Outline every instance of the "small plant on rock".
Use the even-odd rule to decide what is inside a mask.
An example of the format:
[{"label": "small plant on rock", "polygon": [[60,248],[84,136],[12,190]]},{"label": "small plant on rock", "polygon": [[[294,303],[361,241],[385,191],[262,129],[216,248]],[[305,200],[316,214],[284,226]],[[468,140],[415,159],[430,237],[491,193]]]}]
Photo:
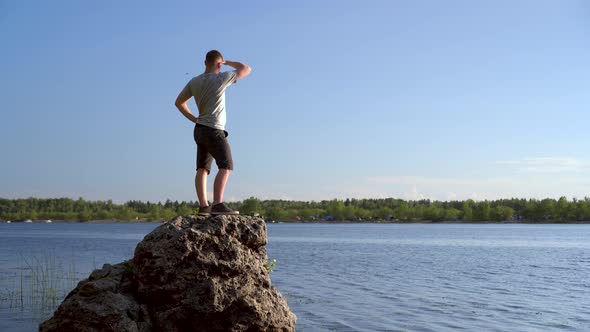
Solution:
[{"label": "small plant on rock", "polygon": [[264,266],[268,273],[274,272],[273,271],[276,266],[276,259],[269,259],[264,265]]}]

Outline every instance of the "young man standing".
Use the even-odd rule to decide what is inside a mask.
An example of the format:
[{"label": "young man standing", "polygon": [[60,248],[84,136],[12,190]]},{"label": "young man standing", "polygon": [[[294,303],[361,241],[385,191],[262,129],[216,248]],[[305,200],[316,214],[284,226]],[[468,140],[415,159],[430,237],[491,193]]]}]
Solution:
[{"label": "young man standing", "polygon": [[[175,105],[186,118],[195,123],[194,138],[197,145],[197,171],[195,179],[195,186],[198,199],[200,203],[199,215],[239,214],[239,212],[232,210],[225,205],[223,199],[225,187],[229,176],[233,168],[233,162],[230,147],[227,141],[228,134],[225,130],[226,119],[225,100],[225,89],[238,80],[248,75],[251,71],[250,67],[239,62],[225,60],[219,51],[211,50],[206,55],[204,73],[191,79],[177,97]],[[210,172],[213,158],[215,160],[219,170],[214,180],[213,205],[209,205],[207,198],[207,177]],[[199,116],[195,117],[186,104],[193,96],[198,108]],[[221,72],[223,64],[232,67],[236,70]]]}]

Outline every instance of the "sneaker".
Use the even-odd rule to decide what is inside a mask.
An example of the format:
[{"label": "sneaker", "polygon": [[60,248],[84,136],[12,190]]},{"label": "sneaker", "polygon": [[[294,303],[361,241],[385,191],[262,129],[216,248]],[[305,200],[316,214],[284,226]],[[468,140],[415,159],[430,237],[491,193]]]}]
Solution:
[{"label": "sneaker", "polygon": [[206,206],[208,207],[199,207],[199,210],[198,215],[201,216],[207,216],[211,215],[211,209],[212,211],[211,205]]},{"label": "sneaker", "polygon": [[214,205],[211,210],[211,214],[216,215],[238,215],[240,211],[236,211],[231,209],[224,204],[226,203],[220,203]]}]

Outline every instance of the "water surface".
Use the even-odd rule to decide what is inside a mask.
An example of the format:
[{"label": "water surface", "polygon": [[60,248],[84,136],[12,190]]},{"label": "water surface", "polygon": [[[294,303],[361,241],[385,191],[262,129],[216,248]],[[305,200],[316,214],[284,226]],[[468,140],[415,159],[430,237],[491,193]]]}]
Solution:
[{"label": "water surface", "polygon": [[[590,303],[588,299],[590,282],[590,225],[501,225],[343,224],[285,224],[269,224],[268,255],[277,260],[277,266],[271,276],[274,284],[287,298],[292,309],[298,317],[297,331],[590,331]],[[34,331],[41,320],[50,315],[54,307],[50,301],[45,309],[25,296],[21,307],[19,291],[31,289],[30,266],[51,266],[64,277],[59,286],[65,289],[59,299],[94,268],[106,263],[117,263],[130,258],[137,243],[158,224],[144,223],[83,223],[21,224],[0,224],[0,331]]]},{"label": "water surface", "polygon": [[269,256],[278,259],[278,268],[273,275],[274,284],[286,294],[299,318],[298,329],[308,331],[582,331],[590,331],[590,302],[588,298],[590,281],[590,225],[466,225],[454,224],[434,225],[412,224],[327,225],[321,224],[299,225],[281,224],[270,226]]}]

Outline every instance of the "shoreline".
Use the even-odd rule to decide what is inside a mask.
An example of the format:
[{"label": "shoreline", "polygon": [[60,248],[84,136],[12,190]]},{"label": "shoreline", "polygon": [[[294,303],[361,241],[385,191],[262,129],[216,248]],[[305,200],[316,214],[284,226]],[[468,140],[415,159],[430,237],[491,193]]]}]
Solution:
[{"label": "shoreline", "polygon": [[[460,221],[431,221],[427,220],[413,221],[337,221],[327,221],[323,220],[317,221],[266,221],[265,219],[266,224],[324,224],[328,225],[355,224],[442,224],[465,225],[475,225],[479,224],[494,225],[503,225],[510,224],[514,225],[527,224],[545,224],[543,225],[552,224],[558,225],[577,224],[590,224],[590,220],[586,221],[568,221],[564,222],[548,221],[519,221],[515,222],[511,221],[503,221],[499,222],[495,221],[468,221],[464,222]],[[65,223],[88,223],[92,224],[109,223],[165,223],[165,220],[151,220],[143,219],[137,220],[122,220],[106,219],[104,220],[91,220],[87,221],[67,220],[51,220],[51,222],[47,222],[44,220],[35,220],[29,223],[40,224]],[[9,223],[28,224],[26,221],[12,221]],[[3,219],[0,223],[7,223]]]},{"label": "shoreline", "polygon": [[467,222],[455,221],[442,221],[438,222],[428,221],[285,221],[283,222],[267,222],[267,224],[277,224],[281,223],[286,224],[440,224],[467,225],[472,224],[501,225],[514,224],[512,225],[529,224],[553,224],[557,225],[578,224],[590,224],[590,221],[572,221],[564,222],[546,221],[538,222],[530,221],[508,222],[499,222],[491,221],[475,222],[471,221]]}]

